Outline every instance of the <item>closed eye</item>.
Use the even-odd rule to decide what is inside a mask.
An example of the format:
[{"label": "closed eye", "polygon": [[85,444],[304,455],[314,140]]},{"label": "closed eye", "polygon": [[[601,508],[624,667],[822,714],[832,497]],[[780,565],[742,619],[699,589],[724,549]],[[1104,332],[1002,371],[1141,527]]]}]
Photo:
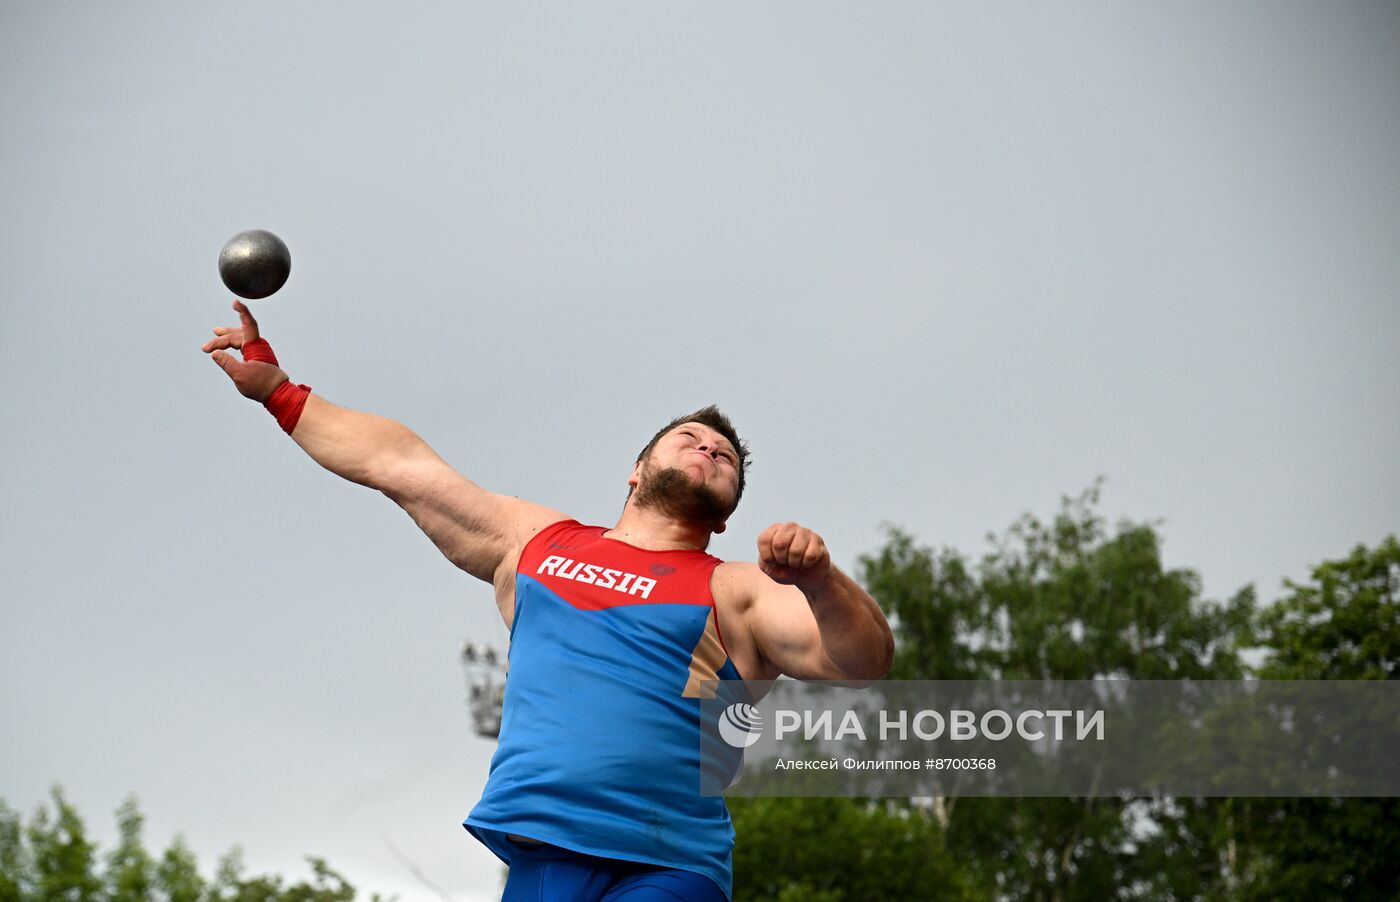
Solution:
[{"label": "closed eye", "polygon": [[[736,455],[726,449],[720,449],[720,455],[733,466],[737,467],[738,463],[738,459]],[[679,429],[678,434],[693,438],[697,438],[696,433],[688,429]]]}]

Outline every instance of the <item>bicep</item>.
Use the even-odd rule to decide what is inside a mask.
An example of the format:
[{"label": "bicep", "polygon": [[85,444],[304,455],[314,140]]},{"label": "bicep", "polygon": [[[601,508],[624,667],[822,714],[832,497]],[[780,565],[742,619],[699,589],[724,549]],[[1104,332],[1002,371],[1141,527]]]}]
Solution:
[{"label": "bicep", "polygon": [[801,590],[793,586],[776,583],[755,567],[742,577],[752,601],[748,608],[747,619],[755,647],[766,666],[797,679],[820,680],[838,679],[840,675],[825,652],[819,628],[807,599]]},{"label": "bicep", "polygon": [[517,550],[538,530],[565,517],[561,512],[517,498],[490,492],[469,480],[434,455],[398,466],[387,482],[383,493],[403,508],[440,551],[457,567],[484,581],[493,582],[497,571],[508,555]]}]

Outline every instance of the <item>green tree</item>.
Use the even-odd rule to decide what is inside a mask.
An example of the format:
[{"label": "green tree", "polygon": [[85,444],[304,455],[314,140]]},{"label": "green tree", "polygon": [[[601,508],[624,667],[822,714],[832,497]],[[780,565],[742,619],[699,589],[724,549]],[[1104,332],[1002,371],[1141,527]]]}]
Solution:
[{"label": "green tree", "polygon": [[[993,550],[974,563],[955,550],[922,548],[908,533],[892,528],[882,549],[860,559],[858,576],[889,616],[898,643],[892,679],[1089,679],[1097,676],[1143,679],[1233,679],[1246,674],[1240,651],[1249,644],[1256,609],[1253,589],[1244,588],[1224,604],[1204,600],[1196,573],[1163,566],[1160,534],[1152,523],[1121,522],[1112,530],[1098,513],[1099,484],[1066,500],[1048,523],[1028,514],[991,542]],[[905,835],[946,872],[947,881],[919,891],[917,898],[1000,898],[1038,900],[1095,900],[1129,896],[1210,897],[1229,851],[1214,807],[1160,800],[1044,798],[942,798],[890,802],[906,824],[923,824]],[[736,884],[754,899],[776,899],[786,892],[821,891],[847,899],[909,898],[888,868],[852,867],[846,850],[864,847],[885,825],[858,816],[874,808],[859,800],[833,799],[823,817],[841,828],[806,842],[797,826],[810,813],[806,799],[732,800],[737,832]],[[772,855],[754,857],[744,847],[770,848]]]},{"label": "green tree", "polygon": [[109,902],[146,902],[151,898],[155,880],[155,864],[142,844],[141,835],[144,820],[133,797],[127,797],[116,812],[119,835],[118,845],[108,854],[106,872],[106,897]]},{"label": "green tree", "polygon": [[[893,531],[884,549],[863,561],[863,580],[890,613],[900,643],[893,676],[909,679],[1094,677],[1234,679],[1251,673],[1239,652],[1248,646],[1265,650],[1256,676],[1267,679],[1400,679],[1400,544],[1394,536],[1313,568],[1308,582],[1285,582],[1285,596],[1260,611],[1248,586],[1223,605],[1201,601],[1195,574],[1161,566],[1159,533],[1149,524],[1123,523],[1110,535],[1094,512],[1098,488],[1066,502],[1049,525],[1027,516],[994,541],[996,549],[974,569],[957,552],[919,549],[908,535]],[[1015,899],[1078,899],[1126,897],[1258,900],[1284,898],[1400,898],[1400,799],[1016,799],[939,800],[933,810],[947,829],[945,845],[990,892]]]},{"label": "green tree", "polygon": [[[200,876],[195,858],[182,837],[177,836],[157,862],[142,843],[143,817],[134,798],[127,798],[117,810],[118,842],[105,856],[105,868],[100,868],[96,846],[88,837],[80,816],[57,786],[51,792],[53,814],[41,804],[25,828],[19,816],[0,799],[0,902],[353,902],[357,894],[351,884],[322,859],[308,856],[312,879],[290,883],[276,874],[245,877],[241,850],[236,847],[221,859],[212,881]],[[371,902],[382,902],[376,893]]]},{"label": "green tree", "polygon": [[54,811],[52,818],[46,809],[40,808],[31,821],[27,833],[34,880],[33,898],[38,902],[97,902],[101,899],[102,883],[96,871],[95,845],[88,837],[82,821],[75,808],[68,802],[59,788],[55,787],[50,793]]},{"label": "green tree", "polygon": [[1391,534],[1372,550],[1358,544],[1347,557],[1313,566],[1309,583],[1285,582],[1286,595],[1259,615],[1259,641],[1269,654],[1258,671],[1262,679],[1400,679],[1400,540]]},{"label": "green tree", "polygon": [[354,902],[355,890],[341,875],[329,867],[323,859],[315,857],[306,858],[313,871],[313,880],[288,885],[281,876],[269,875],[247,878],[243,877],[244,865],[241,849],[236,847],[221,859],[207,902],[311,902]]},{"label": "green tree", "polygon": [[354,902],[355,891],[342,875],[330,868],[324,860],[316,857],[307,857],[313,873],[312,882],[301,882],[290,887],[282,896],[284,902]]},{"label": "green tree", "polygon": [[[1283,898],[1400,899],[1400,799],[1386,798],[1310,799],[1239,799],[1240,815],[1234,822],[1236,843],[1249,854],[1247,879],[1240,880],[1238,898],[1252,900]],[[1315,565],[1306,583],[1285,582],[1286,595],[1259,616],[1258,639],[1267,654],[1258,671],[1263,679],[1400,680],[1400,541],[1392,534],[1373,549],[1358,544],[1347,557]]]},{"label": "green tree", "polygon": [[24,840],[21,819],[17,813],[0,799],[0,902],[19,902],[29,896],[29,888],[32,884],[32,870]]},{"label": "green tree", "polygon": [[858,902],[881,899],[935,899],[970,900],[986,898],[972,889],[962,870],[944,846],[941,829],[919,811],[885,802],[839,798],[737,798],[729,801],[738,841],[734,853],[735,901],[774,899],[789,902]]},{"label": "green tree", "polygon": [[[1096,510],[1101,490],[1097,484],[1076,498],[1063,498],[1059,512],[1048,523],[1028,514],[992,540],[993,548],[974,568],[957,552],[916,547],[909,536],[893,530],[884,550],[862,559],[862,580],[890,615],[899,645],[893,676],[906,679],[1090,679],[1096,677],[1144,679],[1231,679],[1245,674],[1240,652],[1249,640],[1256,599],[1248,587],[1223,604],[1202,600],[1200,578],[1192,571],[1163,566],[1160,535],[1153,524],[1122,521],[1111,531]],[[1101,899],[1122,895],[1129,888],[1173,885],[1205,891],[1197,875],[1214,873],[1221,850],[1213,843],[1195,844],[1147,864],[1142,825],[1174,831],[1186,813],[1163,800],[1044,798],[973,798],[938,800],[933,810],[947,830],[946,847],[974,874],[979,885],[1001,897],[1050,900]]]},{"label": "green tree", "polygon": [[162,856],[156,870],[155,897],[160,902],[199,902],[205,893],[206,883],[198,871],[197,860],[182,836],[177,835]]}]

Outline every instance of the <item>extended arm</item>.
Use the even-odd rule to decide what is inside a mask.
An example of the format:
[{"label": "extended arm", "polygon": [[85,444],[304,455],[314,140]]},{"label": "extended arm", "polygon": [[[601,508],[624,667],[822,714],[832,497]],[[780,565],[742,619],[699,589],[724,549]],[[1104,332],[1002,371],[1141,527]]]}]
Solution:
[{"label": "extended arm", "polygon": [[[490,493],[453,470],[424,440],[402,424],[386,418],[345,408],[312,394],[307,396],[290,436],[322,467],[352,482],[378,490],[403,508],[450,561],[472,575],[492,583],[501,565],[538,529],[565,516],[559,512],[509,496]],[[203,346],[245,397],[264,403],[288,378],[274,360],[239,360],[226,352],[226,348],[241,348],[258,340],[257,324],[244,304],[235,301],[243,325],[215,328],[216,337]]]},{"label": "extended arm", "polygon": [[394,420],[341,407],[312,393],[291,436],[319,465],[347,479],[379,491],[404,509],[441,552],[457,567],[487,582],[493,582],[502,563],[514,564],[511,552],[520,548],[537,529],[566,517],[562,513],[521,499],[489,492],[458,473],[413,431]]}]

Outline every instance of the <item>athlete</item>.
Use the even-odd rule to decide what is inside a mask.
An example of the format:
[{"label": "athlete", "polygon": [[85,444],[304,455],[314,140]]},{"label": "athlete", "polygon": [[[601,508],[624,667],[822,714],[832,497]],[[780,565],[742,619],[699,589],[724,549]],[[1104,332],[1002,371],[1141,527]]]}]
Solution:
[{"label": "athlete", "polygon": [[757,537],[757,563],[722,561],[705,553],[712,536],[723,531],[743,492],[749,453],[728,419],[713,406],[678,418],[661,429],[641,451],[627,479],[630,493],[614,527],[585,526],[554,509],[485,490],[457,473],[411,430],[391,420],[337,406],[288,379],[244,303],[233,303],[242,325],[218,328],[203,347],[244,396],[264,404],[291,438],[321,466],[348,480],[377,490],[401,506],[453,565],[494,586],[497,606],[512,635],[500,740],[482,798],[463,825],[510,866],[503,900],[724,900],[731,895],[733,830],[722,797],[699,794],[698,701],[715,680],[767,681],[784,674],[798,679],[868,681],[884,676],[893,657],[892,633],[878,605],[857,583],[833,565],[823,539],[810,529],[791,522],[771,525]]}]

